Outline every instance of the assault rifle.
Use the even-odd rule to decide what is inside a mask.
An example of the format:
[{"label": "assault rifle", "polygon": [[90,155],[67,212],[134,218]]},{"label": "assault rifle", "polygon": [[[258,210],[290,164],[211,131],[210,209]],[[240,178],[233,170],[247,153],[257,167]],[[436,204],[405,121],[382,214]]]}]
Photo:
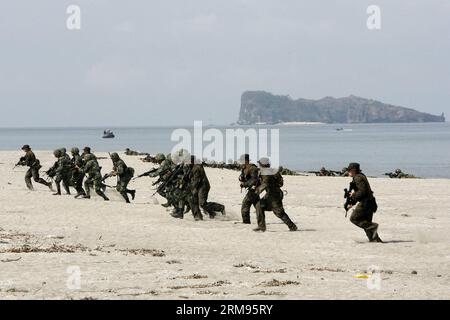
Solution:
[{"label": "assault rifle", "polygon": [[133,180],[146,176],[148,176],[153,173],[157,171],[158,169],[159,168],[154,168],[137,176],[132,179]]},{"label": "assault rifle", "polygon": [[355,185],[354,182],[350,182],[349,188],[347,189],[346,187],[344,190],[344,199],[346,199],[345,203],[344,204],[344,208],[346,212],[345,217],[347,217],[347,214],[350,208],[349,207],[354,205],[357,203],[351,196],[352,191],[356,190],[355,189]]},{"label": "assault rifle", "polygon": [[163,183],[159,185],[155,192],[154,192],[152,196],[161,191],[178,176],[178,173],[183,170],[183,165],[181,164],[179,164],[170,175]]}]

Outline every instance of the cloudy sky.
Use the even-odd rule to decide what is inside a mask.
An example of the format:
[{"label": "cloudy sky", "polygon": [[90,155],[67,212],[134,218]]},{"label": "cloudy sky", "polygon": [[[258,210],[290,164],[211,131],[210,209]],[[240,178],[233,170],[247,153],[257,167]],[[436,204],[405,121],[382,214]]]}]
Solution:
[{"label": "cloudy sky", "polygon": [[[190,124],[195,120],[216,124],[228,124],[237,120],[241,93],[246,90],[264,90],[297,98],[343,97],[352,94],[437,114],[444,112],[450,116],[450,0],[394,0],[329,0],[325,1],[275,0],[69,0],[32,0],[1,1],[0,8],[0,127],[56,126],[133,126]],[[67,8],[71,3],[81,7],[81,30],[69,31],[66,26]],[[375,3],[381,8],[381,30],[368,30],[366,8]]]}]

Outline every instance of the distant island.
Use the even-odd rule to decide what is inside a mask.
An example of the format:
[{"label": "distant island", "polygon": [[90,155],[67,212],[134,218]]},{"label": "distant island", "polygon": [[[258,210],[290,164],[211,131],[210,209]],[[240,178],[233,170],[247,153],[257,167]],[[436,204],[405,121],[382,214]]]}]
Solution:
[{"label": "distant island", "polygon": [[247,91],[242,94],[238,124],[242,125],[259,124],[273,124],[293,122],[302,122],[311,123],[315,122],[326,123],[400,123],[423,122],[445,122],[445,117],[443,113],[439,116],[417,111],[413,109],[386,104],[375,100],[352,96],[340,98],[326,97],[318,100],[302,99],[295,100],[288,96],[282,95],[274,95],[270,93],[262,91]]}]

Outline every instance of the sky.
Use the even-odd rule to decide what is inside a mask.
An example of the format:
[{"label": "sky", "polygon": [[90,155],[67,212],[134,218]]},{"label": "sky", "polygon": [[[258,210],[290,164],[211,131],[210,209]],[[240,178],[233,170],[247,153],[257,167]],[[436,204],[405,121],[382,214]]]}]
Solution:
[{"label": "sky", "polygon": [[[0,2],[0,127],[129,126],[185,125],[201,119],[206,124],[228,125],[238,119],[241,94],[247,90],[262,90],[298,98],[318,99],[326,96],[343,97],[351,94],[436,114],[443,112],[450,116],[450,0],[424,0],[333,0],[311,1],[289,0],[145,0],[48,0],[32,1],[16,0]],[[366,23],[368,17],[367,6],[377,4],[381,11],[381,30],[368,30]],[[65,24],[70,15],[65,12],[70,5],[78,5],[81,10],[81,30],[69,30]]]}]

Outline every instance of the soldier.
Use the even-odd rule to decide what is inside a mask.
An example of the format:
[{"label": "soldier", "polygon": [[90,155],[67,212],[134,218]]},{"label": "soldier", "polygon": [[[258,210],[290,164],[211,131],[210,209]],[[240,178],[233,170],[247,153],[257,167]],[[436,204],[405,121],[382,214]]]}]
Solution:
[{"label": "soldier", "polygon": [[66,192],[66,194],[70,195],[69,185],[70,183],[70,157],[65,153],[65,149],[63,147],[62,149],[58,149],[54,151],[54,155],[57,159],[54,167],[55,177],[54,179],[57,190],[53,195],[61,195],[61,187],[60,185],[63,181],[63,186]]},{"label": "soldier", "polygon": [[[350,163],[348,167],[349,176],[353,178],[354,190],[350,195],[354,201],[358,203],[350,218],[351,222],[364,230],[370,242],[383,242],[378,235],[378,224],[373,222],[372,223],[373,215],[377,210],[377,204],[366,176],[361,172],[359,163]],[[349,208],[352,208],[351,204]]]},{"label": "soldier", "polygon": [[82,174],[78,168],[82,168],[84,164],[82,158],[79,153],[79,149],[75,147],[71,149],[71,156],[72,154],[71,163],[71,170],[72,174],[71,177],[72,183],[75,188],[77,192],[77,195],[75,195],[75,199],[86,194],[83,188],[83,184],[84,174]]},{"label": "soldier", "polygon": [[[256,193],[256,189],[258,181],[258,177],[259,173],[256,165],[250,163],[249,156],[248,154],[245,154],[243,163],[241,166],[241,173],[239,177],[241,192],[243,187],[247,189],[246,194],[242,202],[241,209],[242,220],[244,224],[250,224],[250,211],[252,204],[254,207],[259,200],[259,197]],[[242,156],[240,161],[242,164]]]},{"label": "soldier", "polygon": [[125,199],[126,203],[130,203],[129,196],[128,198],[128,193],[131,194],[132,200],[134,200],[136,191],[134,190],[129,190],[127,187],[130,181],[134,175],[134,169],[126,165],[124,161],[120,158],[118,154],[114,152],[110,156],[113,163],[113,171],[106,176],[103,180],[108,177],[117,176],[117,184],[116,189],[122,196]]},{"label": "soldier", "polygon": [[91,152],[91,148],[86,146],[86,147],[83,148],[83,152],[81,156],[84,162],[85,156],[86,155],[91,154],[93,157],[93,161],[94,159],[97,163],[98,162],[97,157],[92,153]]},{"label": "soldier", "polygon": [[52,184],[51,182],[48,182],[43,179],[39,177],[39,171],[41,167],[39,160],[36,158],[29,145],[24,145],[21,149],[25,152],[25,156],[21,157],[19,161],[16,165],[24,166],[28,166],[29,168],[25,175],[25,179],[26,185],[29,190],[34,190],[31,180],[32,177],[35,182],[42,184],[46,186],[53,191]]},{"label": "soldier", "polygon": [[93,154],[86,154],[84,157],[85,164],[83,168],[78,168],[82,174],[86,174],[87,177],[84,183],[85,190],[86,194],[82,197],[85,198],[90,199],[90,187],[94,187],[97,194],[102,197],[106,201],[110,201],[106,196],[102,190],[103,185],[102,181],[101,170],[95,157]]},{"label": "soldier", "polygon": [[[159,177],[158,181],[153,184],[166,181],[170,177],[171,173],[175,166],[171,159],[166,159],[165,155],[159,152],[155,157],[156,162],[159,164],[159,168],[153,172],[149,173],[149,177]],[[167,203],[161,205],[166,208],[173,205],[173,200],[168,193],[168,189],[167,191],[166,188],[162,189],[158,188],[158,194],[167,199]]]},{"label": "soldier", "polygon": [[255,192],[260,195],[261,193],[265,191],[265,195],[256,203],[256,211],[258,227],[254,231],[266,232],[265,211],[271,211],[287,225],[290,231],[297,231],[297,227],[291,220],[284,210],[282,201],[283,197],[283,192],[281,188],[283,185],[283,179],[278,170],[270,168],[270,162],[268,158],[262,158],[257,162],[260,166],[260,183]]},{"label": "soldier", "polygon": [[215,218],[216,212],[220,212],[225,216],[225,207],[221,204],[214,202],[208,202],[208,196],[210,188],[210,184],[203,167],[201,163],[196,163],[195,156],[191,156],[191,167],[189,175],[189,182],[191,194],[191,202],[190,206],[194,217],[196,221],[203,220],[203,217],[200,208],[205,212],[209,214],[210,218]]},{"label": "soldier", "polygon": [[189,212],[191,210],[190,205],[191,200],[190,187],[189,175],[192,168],[189,163],[181,163],[177,166],[181,166],[181,170],[179,170],[179,173],[175,179],[174,188],[172,194],[174,201],[174,209],[171,214],[172,217],[182,219],[185,213]]}]

